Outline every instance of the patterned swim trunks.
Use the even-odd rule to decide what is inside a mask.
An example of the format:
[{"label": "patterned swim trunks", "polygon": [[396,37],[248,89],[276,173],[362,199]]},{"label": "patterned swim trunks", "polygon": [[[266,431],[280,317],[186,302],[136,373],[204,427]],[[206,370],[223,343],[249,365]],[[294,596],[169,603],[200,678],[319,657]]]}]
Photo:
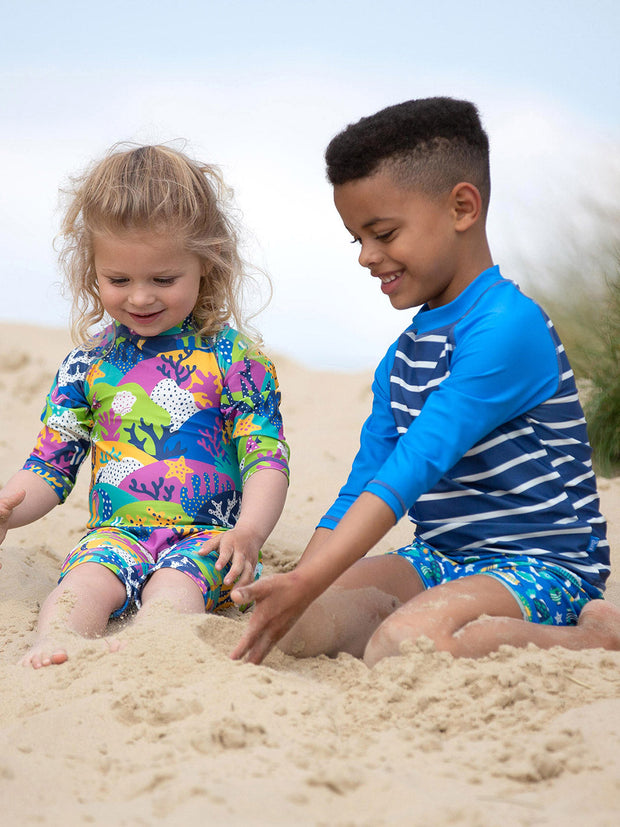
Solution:
[{"label": "patterned swim trunks", "polygon": [[[219,572],[215,567],[219,554],[217,550],[204,557],[197,553],[205,542],[221,533],[221,529],[201,531],[180,539],[166,529],[155,530],[162,535],[157,537],[158,543],[153,543],[153,532],[149,538],[149,548],[135,538],[130,530],[106,527],[93,530],[83,538],[67,557],[61,566],[60,582],[72,568],[83,563],[92,562],[105,566],[119,578],[126,588],[127,598],[122,607],[113,613],[112,617],[118,617],[134,605],[140,607],[140,596],[147,579],[158,569],[171,568],[182,571],[196,583],[203,594],[206,612],[222,610],[235,605],[230,598],[231,586],[223,585],[223,580],[230,567],[230,563]],[[262,567],[260,556],[255,575],[255,580],[261,575]]]},{"label": "patterned swim trunks", "polygon": [[546,563],[539,558],[522,555],[480,556],[476,555],[464,556],[458,562],[416,539],[411,545],[389,553],[397,554],[407,560],[415,569],[426,589],[463,577],[481,574],[495,578],[504,585],[518,602],[525,620],[537,623],[555,625],[575,625],[582,609],[591,599],[603,598],[603,592],[562,567]]}]

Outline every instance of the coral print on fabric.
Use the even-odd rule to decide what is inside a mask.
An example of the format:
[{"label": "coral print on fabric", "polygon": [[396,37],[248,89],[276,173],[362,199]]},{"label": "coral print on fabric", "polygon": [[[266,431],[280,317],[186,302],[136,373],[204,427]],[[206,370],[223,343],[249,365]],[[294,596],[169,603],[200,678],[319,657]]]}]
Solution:
[{"label": "coral print on fabric", "polygon": [[158,336],[142,339],[117,322],[109,326],[95,349],[77,348],[64,360],[49,394],[36,447],[23,467],[45,478],[63,502],[73,486],[81,463],[92,447],[92,471],[89,528],[109,526],[126,528],[148,548],[150,535],[157,529],[167,529],[172,543],[198,530],[232,528],[238,517],[243,483],[258,469],[273,468],[288,473],[288,449],[284,441],[276,375],[271,362],[229,326],[211,339],[197,337],[188,319],[183,325]]}]

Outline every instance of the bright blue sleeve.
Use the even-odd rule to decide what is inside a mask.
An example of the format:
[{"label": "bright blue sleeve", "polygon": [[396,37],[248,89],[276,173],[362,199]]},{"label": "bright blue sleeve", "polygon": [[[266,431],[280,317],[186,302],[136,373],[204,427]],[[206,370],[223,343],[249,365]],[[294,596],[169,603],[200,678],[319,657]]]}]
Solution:
[{"label": "bright blue sleeve", "polygon": [[399,510],[393,509],[399,520],[421,495],[432,489],[442,476],[472,447],[496,428],[533,408],[554,394],[559,384],[559,366],[554,344],[543,317],[536,304],[526,301],[514,307],[510,318],[492,313],[467,317],[457,326],[455,349],[449,375],[428,398],[421,411],[366,489],[383,499],[392,507],[391,501],[384,493],[385,487],[399,491],[402,504]]},{"label": "bright blue sleeve", "polygon": [[372,387],[373,395],[372,411],[362,427],[360,437],[360,447],[352,466],[350,474],[337,499],[319,523],[319,527],[334,528],[350,506],[365,488],[395,449],[398,439],[398,435],[390,407],[389,384],[390,369],[393,361],[396,343],[388,351],[376,370]]},{"label": "bright blue sleeve", "polygon": [[[455,344],[449,374],[427,398],[420,412],[405,433],[397,435],[392,418],[392,439],[388,438],[389,396],[389,376],[395,350],[394,345],[382,363],[374,384],[375,397],[372,413],[363,430],[360,450],[347,483],[326,517],[334,518],[326,527],[333,527],[354,499],[365,489],[387,502],[399,520],[423,493],[427,492],[480,440],[496,428],[533,408],[553,395],[559,384],[559,365],[554,343],[540,309],[533,302],[524,298],[511,306],[509,314],[481,308],[467,315],[455,326]],[[376,470],[369,476],[374,461]],[[358,470],[365,469],[367,479]]]}]

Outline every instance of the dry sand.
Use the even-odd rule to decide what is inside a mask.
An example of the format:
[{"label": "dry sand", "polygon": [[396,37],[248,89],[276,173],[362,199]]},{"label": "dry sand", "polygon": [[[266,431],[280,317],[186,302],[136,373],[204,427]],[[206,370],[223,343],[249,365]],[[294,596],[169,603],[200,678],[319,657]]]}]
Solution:
[{"label": "dry sand", "polygon": [[[274,652],[261,667],[233,662],[227,657],[248,618],[239,615],[177,617],[165,610],[119,632],[127,644],[121,652],[105,653],[102,641],[76,641],[75,655],[65,665],[36,671],[16,665],[32,637],[39,604],[55,584],[61,558],[81,534],[86,519],[86,472],[68,502],[37,524],[10,533],[2,550],[0,580],[0,824],[5,825],[180,825],[217,822],[235,825],[465,825],[491,827],[517,825],[618,825],[620,819],[620,653],[504,649],[479,661],[457,660],[419,646],[370,670],[350,656],[296,660]],[[370,376],[313,373],[283,359],[278,361],[287,434],[292,446],[292,483],[284,516],[266,546],[267,571],[288,569],[301,552],[315,522],[335,495],[347,470],[370,399]],[[70,342],[62,332],[5,324],[0,326],[0,393],[3,428],[0,437],[0,484],[21,464],[36,435],[43,397]],[[620,543],[620,479],[599,481],[604,512],[608,517],[617,578]],[[383,550],[407,540],[412,530],[403,522],[381,545]],[[612,580],[608,598],[620,605],[619,583]]]}]

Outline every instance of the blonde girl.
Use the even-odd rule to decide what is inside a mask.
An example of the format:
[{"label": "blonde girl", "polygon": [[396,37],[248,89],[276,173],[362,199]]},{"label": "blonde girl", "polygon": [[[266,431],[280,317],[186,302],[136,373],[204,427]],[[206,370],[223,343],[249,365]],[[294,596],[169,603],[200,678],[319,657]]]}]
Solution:
[{"label": "blonde girl", "polygon": [[165,598],[180,612],[212,611],[230,605],[230,586],[249,584],[260,574],[260,549],[282,511],[288,482],[288,452],[279,411],[280,396],[274,367],[240,328],[244,275],[235,228],[223,206],[225,187],[216,170],[166,146],[116,147],[73,183],[61,231],[64,242],[60,257],[73,301],[72,331],[79,344],[63,361],[47,398],[38,439],[24,465],[0,491],[0,544],[9,529],[36,521],[66,499],[90,450],[92,466],[87,533],[62,563],[59,582],[41,608],[35,642],[23,660],[35,668],[64,662],[68,658],[66,629],[87,637],[103,636],[110,618]]}]

